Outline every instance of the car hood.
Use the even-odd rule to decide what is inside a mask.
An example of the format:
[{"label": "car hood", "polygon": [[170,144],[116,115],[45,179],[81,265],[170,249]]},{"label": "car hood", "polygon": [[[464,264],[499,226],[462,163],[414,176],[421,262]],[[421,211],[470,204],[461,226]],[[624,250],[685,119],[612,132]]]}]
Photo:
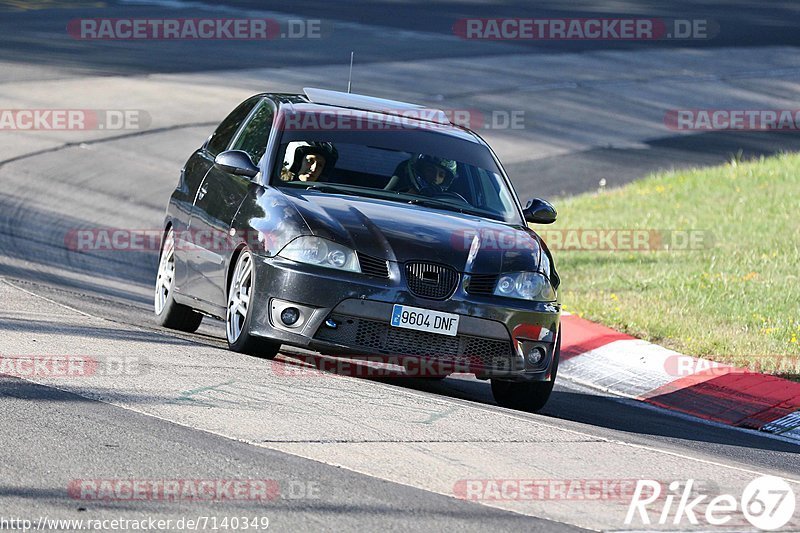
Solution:
[{"label": "car hood", "polygon": [[524,226],[512,226],[471,215],[431,209],[427,207],[399,202],[303,190],[299,191],[285,191],[285,197],[297,210],[313,234],[338,242],[370,256],[397,262],[424,260],[448,265],[462,272],[494,273],[540,269],[542,251],[539,239],[533,231]]}]

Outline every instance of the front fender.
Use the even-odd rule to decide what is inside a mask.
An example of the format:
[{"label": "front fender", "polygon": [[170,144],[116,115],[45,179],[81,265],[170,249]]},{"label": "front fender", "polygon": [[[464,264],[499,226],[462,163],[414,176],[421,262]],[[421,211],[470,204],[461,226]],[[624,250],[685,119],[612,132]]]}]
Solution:
[{"label": "front fender", "polygon": [[256,190],[250,194],[240,208],[233,221],[231,226],[235,231],[235,248],[245,244],[254,254],[267,257],[275,256],[282,248],[292,240],[303,235],[312,235],[310,228],[299,212],[285,197],[281,192],[272,187],[255,186]]}]

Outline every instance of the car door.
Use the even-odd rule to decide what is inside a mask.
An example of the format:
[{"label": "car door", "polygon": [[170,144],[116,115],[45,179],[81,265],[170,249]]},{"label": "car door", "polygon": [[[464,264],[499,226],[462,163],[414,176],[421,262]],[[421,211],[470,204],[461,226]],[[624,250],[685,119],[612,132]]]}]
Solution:
[{"label": "car door", "polygon": [[225,118],[201,147],[193,153],[182,169],[176,195],[180,200],[173,218],[173,228],[175,232],[177,261],[175,274],[176,286],[181,293],[194,297],[194,289],[198,284],[200,274],[190,267],[196,254],[195,239],[189,229],[191,220],[200,188],[217,155],[228,148],[242,124],[261,100],[262,96],[255,96],[244,101]]},{"label": "car door", "polygon": [[[190,234],[195,238],[194,253],[190,259],[190,269],[198,274],[197,282],[191,291],[194,296],[211,304],[219,310],[224,309],[227,265],[231,254],[229,232],[233,218],[254,184],[250,178],[232,174],[212,165],[199,188],[190,223]],[[265,152],[275,113],[274,103],[269,98],[262,98],[253,109],[227,149],[246,151],[255,164],[259,163]]]}]

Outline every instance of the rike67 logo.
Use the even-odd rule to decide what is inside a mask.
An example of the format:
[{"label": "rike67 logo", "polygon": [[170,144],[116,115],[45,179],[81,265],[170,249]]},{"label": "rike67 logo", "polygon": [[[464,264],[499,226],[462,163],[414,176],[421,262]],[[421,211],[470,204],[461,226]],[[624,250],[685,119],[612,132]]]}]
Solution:
[{"label": "rike67 logo", "polygon": [[694,480],[690,479],[685,482],[672,481],[665,491],[661,482],[653,480],[638,480],[625,520],[625,525],[630,525],[637,521],[644,525],[656,524],[691,525],[731,526],[735,524],[736,519],[742,516],[753,526],[759,529],[769,531],[780,529],[789,523],[794,514],[796,503],[795,494],[790,485],[782,478],[771,476],[762,476],[749,483],[738,500],[734,495],[726,494],[713,496],[696,491]]}]

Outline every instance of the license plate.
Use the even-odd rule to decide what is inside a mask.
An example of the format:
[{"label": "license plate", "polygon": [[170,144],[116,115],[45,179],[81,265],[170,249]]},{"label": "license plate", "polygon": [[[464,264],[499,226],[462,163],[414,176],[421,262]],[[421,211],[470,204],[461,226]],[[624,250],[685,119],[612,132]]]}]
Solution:
[{"label": "license plate", "polygon": [[393,308],[391,319],[391,325],[395,327],[405,328],[451,336],[456,336],[460,317],[456,314],[446,313],[419,308],[395,304]]}]

